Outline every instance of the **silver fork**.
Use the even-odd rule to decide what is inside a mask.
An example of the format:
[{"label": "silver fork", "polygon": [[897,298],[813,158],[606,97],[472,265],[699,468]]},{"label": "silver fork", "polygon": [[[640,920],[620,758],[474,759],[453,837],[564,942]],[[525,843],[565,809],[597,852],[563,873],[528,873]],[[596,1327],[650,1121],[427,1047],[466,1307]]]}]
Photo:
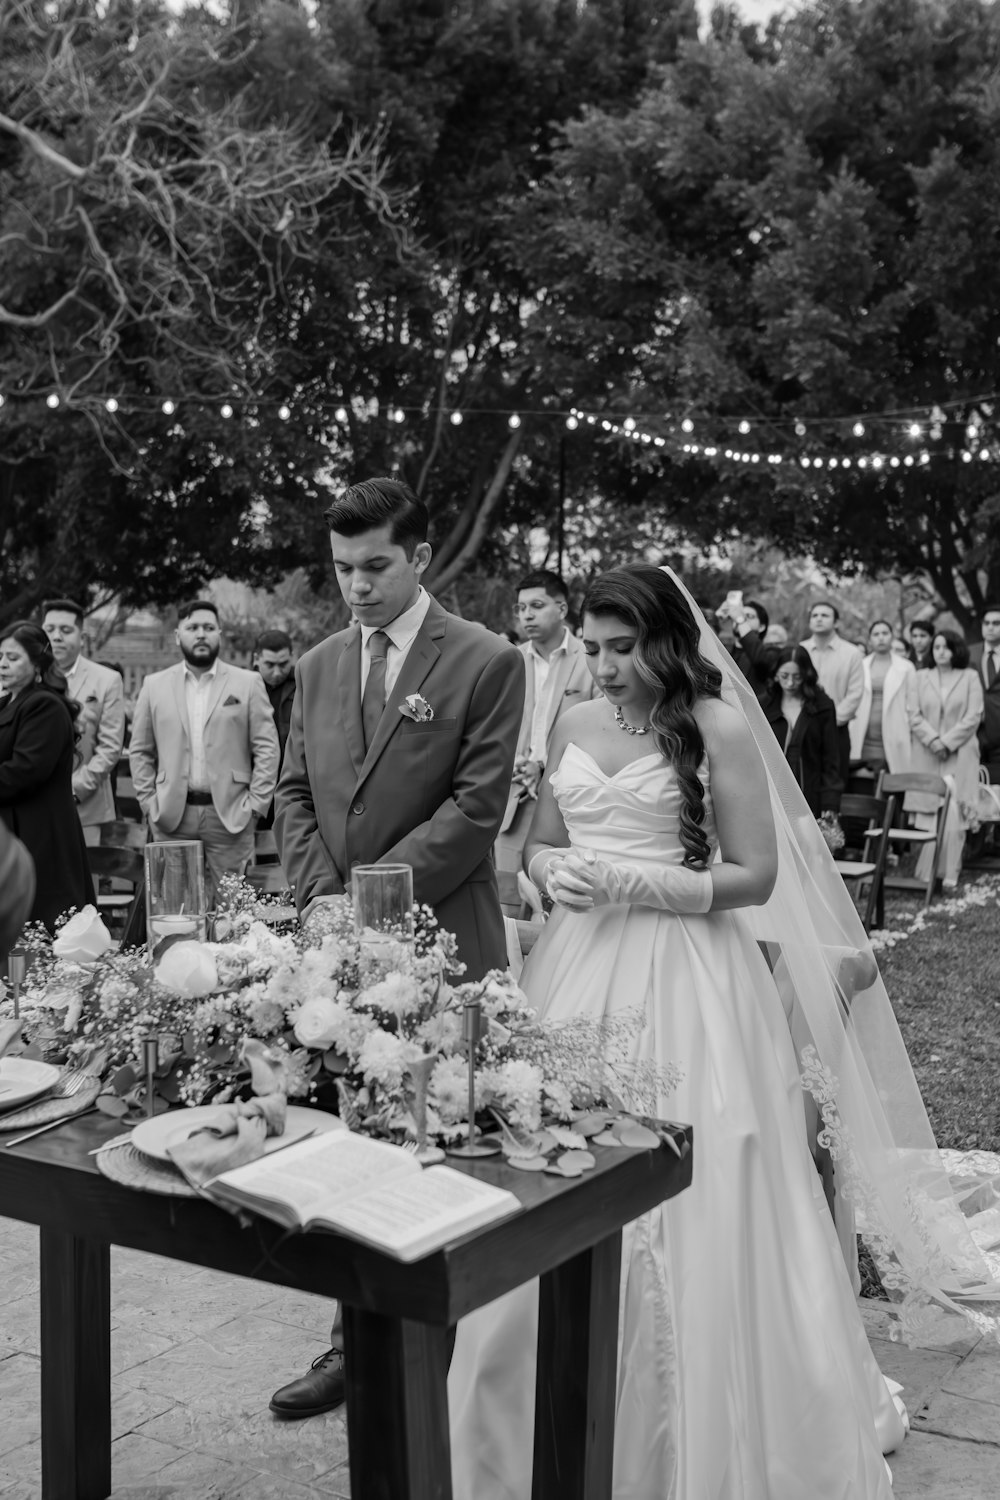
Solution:
[{"label": "silver fork", "polygon": [[47,1097],[52,1098],[68,1098],[73,1097],[97,1080],[95,1076],[80,1068],[68,1068],[62,1072]]}]

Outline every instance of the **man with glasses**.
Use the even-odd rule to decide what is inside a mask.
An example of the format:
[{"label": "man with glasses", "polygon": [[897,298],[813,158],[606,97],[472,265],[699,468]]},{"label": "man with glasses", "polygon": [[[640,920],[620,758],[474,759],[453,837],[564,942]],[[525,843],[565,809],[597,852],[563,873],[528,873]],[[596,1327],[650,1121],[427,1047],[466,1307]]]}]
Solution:
[{"label": "man with glasses", "polygon": [[970,666],[981,675],[984,693],[984,714],[979,730],[980,756],[983,763],[987,767],[991,783],[1000,783],[1000,605],[988,605],[984,611],[981,620],[982,643],[970,646]]},{"label": "man with glasses", "polygon": [[553,572],[538,569],[521,579],[517,588],[516,618],[523,641],[519,647],[526,661],[526,695],[510,792],[495,850],[498,871],[520,872],[524,846],[555,723],[566,708],[595,696],[596,689],[588,669],[582,645],[567,627],[568,591],[562,579]]}]

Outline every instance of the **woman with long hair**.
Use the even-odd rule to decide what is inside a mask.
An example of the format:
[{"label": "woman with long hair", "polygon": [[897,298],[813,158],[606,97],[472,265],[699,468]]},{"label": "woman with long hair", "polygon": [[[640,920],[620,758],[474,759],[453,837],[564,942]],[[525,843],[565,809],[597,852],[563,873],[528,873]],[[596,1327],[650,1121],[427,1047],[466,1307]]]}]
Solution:
[{"label": "woman with long hair", "polygon": [[897,653],[893,626],[887,620],[875,620],[868,630],[869,651],[863,661],[864,689],[857,712],[850,724],[851,758],[876,774],[885,769],[894,774],[909,772],[911,756],[908,708],[908,687],[916,671],[908,657]]},{"label": "woman with long hair", "polygon": [[822,812],[839,812],[843,788],[835,704],[819,685],[817,673],[808,651],[802,646],[787,646],[776,652],[772,666],[773,675],[769,690],[761,701],[765,715],[814,816],[819,817]]},{"label": "woman with long hair", "polygon": [[[661,1069],[674,1062],[685,1074],[677,1090],[657,1100],[657,1113],[694,1124],[695,1163],[692,1187],[625,1230],[613,1493],[616,1500],[889,1500],[891,1489],[882,1454],[902,1440],[902,1421],[868,1347],[833,1223],[808,1145],[792,1031],[760,945],[741,914],[769,900],[778,872],[778,848],[765,769],[743,713],[723,700],[723,672],[703,654],[700,627],[679,588],[659,569],[639,566],[609,572],[592,583],[584,603],[583,644],[602,696],[560,718],[526,851],[530,875],[551,895],[556,908],[526,965],[521,984],[546,1021],[641,1014],[633,1061]],[[450,1381],[456,1500],[527,1500],[531,1493],[533,1365],[538,1292],[529,1286],[507,1296],[460,1323]]]},{"label": "woman with long hair", "polygon": [[[683,1069],[682,1083],[655,1101],[654,1112],[695,1126],[692,1187],[625,1228],[612,1500],[890,1500],[883,1455],[902,1441],[903,1420],[872,1357],[856,1307],[856,1235],[836,1228],[810,1150],[803,1090],[814,1099],[835,1164],[836,1204],[864,1203],[866,1241],[900,1300],[894,1306],[906,1337],[919,1340],[933,1305],[968,1308],[980,1333],[992,1320],[978,1308],[1000,1290],[952,1197],[893,1014],[858,915],[753,693],[672,574],[637,565],[595,579],[584,603],[583,642],[601,697],[567,711],[558,724],[526,850],[531,877],[550,894],[555,908],[525,966],[521,984],[543,1020],[637,1018],[632,1060],[660,1078],[667,1063]],[[455,1500],[528,1500],[531,1490],[537,1290],[529,1285],[461,1322],[449,1382]]]},{"label": "woman with long hair", "polygon": [[76,739],[74,725],[81,707],[67,695],[66,678],[56,664],[48,637],[39,625],[21,620],[0,631],[0,817],[29,850],[35,865],[36,892],[29,918],[43,922],[51,932],[59,914],[94,900],[84,838],[71,788]]},{"label": "woman with long hair", "polygon": [[[912,741],[911,770],[930,773],[951,779],[952,791],[943,839],[942,881],[945,892],[955,891],[959,879],[967,827],[979,793],[979,753],[977,731],[984,712],[984,692],[979,672],[969,666],[970,651],[962,636],[950,629],[937,629],[931,643],[931,665],[916,672],[909,685],[908,710]],[[917,813],[917,825],[933,826],[937,803],[918,793],[908,793],[907,806]],[[919,879],[930,879],[934,851],[928,843],[921,852],[915,872]]]}]

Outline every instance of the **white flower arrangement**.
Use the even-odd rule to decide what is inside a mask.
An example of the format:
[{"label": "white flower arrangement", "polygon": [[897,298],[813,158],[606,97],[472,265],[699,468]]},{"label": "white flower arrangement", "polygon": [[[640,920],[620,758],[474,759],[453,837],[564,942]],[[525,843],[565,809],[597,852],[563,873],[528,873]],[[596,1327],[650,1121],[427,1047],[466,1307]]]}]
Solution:
[{"label": "white flower arrangement", "polygon": [[[250,1091],[251,1057],[272,1070],[289,1097],[338,1109],[351,1126],[396,1139],[422,1132],[445,1142],[465,1135],[468,1127],[468,1066],[463,1035],[463,1006],[472,999],[481,1006],[482,1036],[477,1055],[474,1105],[502,1129],[505,1150],[519,1163],[540,1160],[552,1144],[551,1122],[567,1125],[598,1106],[607,1109],[596,1130],[625,1108],[649,1110],[676,1083],[677,1071],[627,1061],[642,1015],[541,1025],[509,973],[494,970],[479,982],[459,982],[454,937],[440,930],[429,908],[416,908],[414,941],[370,947],[355,934],[352,906],[346,896],[331,903],[295,936],[278,935],[256,918],[250,901],[234,910],[229,938],[224,943],[176,943],[153,969],[142,952],[104,952],[82,965],[37,935],[21,1002],[25,1033],[32,1054],[87,1067],[107,1080],[98,1106],[115,1115],[145,1103],[142,1074],[143,1042],[155,1035],[160,1043],[156,1087],[163,1106],[227,1101]],[[93,948],[102,947],[88,916]],[[421,1120],[413,1114],[419,1091]]]}]

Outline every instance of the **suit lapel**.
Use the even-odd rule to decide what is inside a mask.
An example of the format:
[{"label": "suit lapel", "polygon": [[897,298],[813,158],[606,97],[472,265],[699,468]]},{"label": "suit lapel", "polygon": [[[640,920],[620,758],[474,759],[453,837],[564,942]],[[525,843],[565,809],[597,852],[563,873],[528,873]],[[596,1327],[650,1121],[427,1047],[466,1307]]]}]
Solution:
[{"label": "suit lapel", "polygon": [[551,684],[547,684],[548,697],[545,718],[545,740],[546,746],[554,724],[562,704],[562,700],[570,679],[574,664],[574,660],[569,647],[560,655],[552,670]]},{"label": "suit lapel", "polygon": [[340,655],[336,676],[336,708],[340,714],[346,741],[356,775],[360,776],[365,757],[363,727],[361,713],[361,691],[360,684],[362,635],[357,628]]},{"label": "suit lapel", "polygon": [[204,720],[205,726],[207,726],[216,707],[221,700],[228,681],[229,673],[227,665],[220,662],[218,666],[210,687]]},{"label": "suit lapel", "polygon": [[360,779],[368,775],[392,738],[400,729],[404,717],[398,710],[408,695],[418,692],[431,668],[440,656],[440,650],[430,635],[422,628],[410,647],[400,672],[387,699],[385,708],[361,769]]},{"label": "suit lapel", "polygon": [[190,743],[190,729],[185,688],[185,667],[182,662],[172,669],[173,673],[172,687],[178,714],[178,721],[182,728],[186,738]]}]

